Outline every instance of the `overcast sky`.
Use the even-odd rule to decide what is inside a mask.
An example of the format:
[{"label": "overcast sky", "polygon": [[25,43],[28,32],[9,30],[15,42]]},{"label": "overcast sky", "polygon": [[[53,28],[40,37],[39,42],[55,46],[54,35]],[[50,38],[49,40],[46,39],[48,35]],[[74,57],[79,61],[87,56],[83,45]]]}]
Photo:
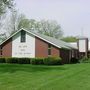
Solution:
[{"label": "overcast sky", "polygon": [[27,17],[27,18],[39,20],[44,19],[56,20],[61,26],[64,32],[64,35],[75,35],[73,36],[81,35],[82,33],[86,36],[90,37],[90,0],[14,0],[16,1],[16,5],[20,12],[24,13]]}]

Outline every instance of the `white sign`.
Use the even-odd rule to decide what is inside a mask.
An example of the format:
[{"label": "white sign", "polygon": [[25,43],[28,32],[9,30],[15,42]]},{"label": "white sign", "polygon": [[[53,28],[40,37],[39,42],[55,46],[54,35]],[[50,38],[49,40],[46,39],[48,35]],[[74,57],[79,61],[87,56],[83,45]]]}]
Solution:
[{"label": "white sign", "polygon": [[86,52],[86,40],[85,39],[83,40],[79,40],[79,52]]},{"label": "white sign", "polygon": [[15,54],[18,55],[25,55],[23,56],[27,55],[30,55],[31,53],[26,49],[28,49],[27,45],[23,45],[21,46],[22,45],[18,46],[18,52],[17,50]]}]

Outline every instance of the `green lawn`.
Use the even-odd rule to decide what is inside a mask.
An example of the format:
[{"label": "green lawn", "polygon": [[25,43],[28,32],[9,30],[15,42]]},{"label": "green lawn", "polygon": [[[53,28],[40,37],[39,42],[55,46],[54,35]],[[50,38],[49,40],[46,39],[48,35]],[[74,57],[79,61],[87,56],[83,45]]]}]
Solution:
[{"label": "green lawn", "polygon": [[90,90],[90,63],[85,63],[83,64],[74,64],[70,65],[54,66],[39,66],[29,65],[23,64],[25,65],[13,64],[0,64],[0,90]]}]

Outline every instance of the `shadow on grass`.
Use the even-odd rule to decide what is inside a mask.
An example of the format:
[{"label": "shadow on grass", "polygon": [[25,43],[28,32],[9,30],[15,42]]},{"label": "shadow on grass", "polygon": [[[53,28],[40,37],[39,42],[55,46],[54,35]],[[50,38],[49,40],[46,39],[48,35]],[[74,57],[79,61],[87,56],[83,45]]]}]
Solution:
[{"label": "shadow on grass", "polygon": [[58,71],[62,70],[66,70],[66,68],[62,66],[51,66],[37,65],[23,64],[0,64],[0,73],[8,73],[6,72],[11,73],[13,73],[18,71],[29,72],[33,72],[31,73],[38,72],[42,72],[54,70],[58,70]]}]

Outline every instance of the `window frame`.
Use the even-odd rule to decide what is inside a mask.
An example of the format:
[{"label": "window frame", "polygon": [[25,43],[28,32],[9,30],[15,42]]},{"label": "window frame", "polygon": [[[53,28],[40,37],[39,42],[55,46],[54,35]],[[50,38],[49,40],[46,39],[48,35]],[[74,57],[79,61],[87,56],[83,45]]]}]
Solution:
[{"label": "window frame", "polygon": [[4,55],[3,54],[3,53],[2,49],[4,48],[0,47],[0,56]]},{"label": "window frame", "polygon": [[21,43],[25,43],[26,41],[26,31],[23,31],[22,29],[21,34],[21,41],[20,39]]},{"label": "window frame", "polygon": [[48,44],[48,56],[51,56],[51,48],[52,48],[51,44]]}]

